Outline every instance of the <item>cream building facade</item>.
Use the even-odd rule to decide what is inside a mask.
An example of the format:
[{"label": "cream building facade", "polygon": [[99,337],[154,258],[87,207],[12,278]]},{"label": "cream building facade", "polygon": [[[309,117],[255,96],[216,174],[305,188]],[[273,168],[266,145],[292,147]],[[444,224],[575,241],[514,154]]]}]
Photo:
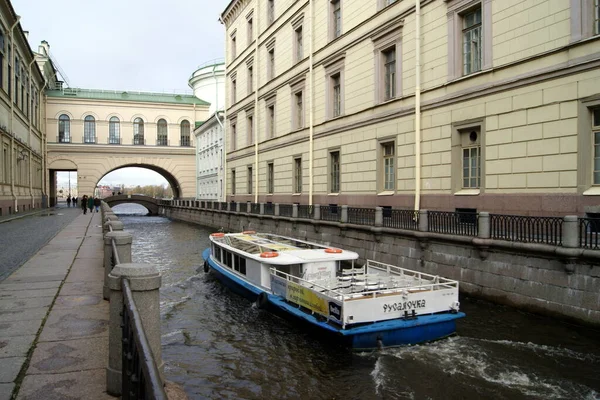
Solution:
[{"label": "cream building facade", "polygon": [[220,16],[227,29],[226,75],[227,200],[311,204],[340,204],[442,210],[465,209],[509,214],[558,215],[600,212],[600,14],[597,0],[428,0],[383,0],[371,1],[347,0],[232,0]]},{"label": "cream building facade", "polygon": [[35,62],[35,57],[28,44],[26,34],[22,29],[18,16],[9,1],[1,0],[0,5],[0,216],[42,207],[44,202],[43,196],[44,176],[44,111],[41,101],[46,82]]}]

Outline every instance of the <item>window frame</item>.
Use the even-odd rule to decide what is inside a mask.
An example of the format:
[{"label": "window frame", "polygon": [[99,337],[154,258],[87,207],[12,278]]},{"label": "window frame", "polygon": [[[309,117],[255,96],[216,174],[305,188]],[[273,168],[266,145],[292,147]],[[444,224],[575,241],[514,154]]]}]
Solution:
[{"label": "window frame", "polygon": [[293,59],[294,63],[298,63],[305,58],[304,53],[304,32],[303,30],[304,14],[300,14],[295,20],[293,20],[291,24],[293,32],[293,42],[292,46],[293,50]]},{"label": "window frame", "polygon": [[116,116],[112,115],[109,119],[109,127],[108,144],[120,144],[120,137],[121,139],[120,130],[120,119]]},{"label": "window frame", "polygon": [[247,15],[246,17],[247,21],[246,30],[247,42],[247,46],[250,46],[251,44],[254,40],[254,36],[253,15],[253,11],[255,10],[251,10]]},{"label": "window frame", "polygon": [[[236,170],[237,169],[233,168],[231,170],[231,194],[234,195],[236,194]],[[234,209],[233,211],[235,211]]]},{"label": "window frame", "polygon": [[[600,12],[596,7],[596,0],[570,0],[570,11],[571,15],[570,22],[570,41],[575,42],[598,36],[600,35],[600,27],[596,26],[596,22],[595,20],[598,16],[596,13]],[[599,1],[598,7],[600,7],[600,3]]]},{"label": "window frame", "polygon": [[237,56],[237,30],[235,29],[230,35],[230,44],[231,60],[234,60]]},{"label": "window frame", "polygon": [[[306,90],[305,89],[305,79],[301,79],[290,83],[291,99],[290,98],[291,122],[291,130],[293,131],[303,129],[305,128],[305,118],[306,114],[305,99]],[[300,111],[297,106],[297,96],[300,95],[301,99],[302,108]]]},{"label": "window frame", "polygon": [[[185,119],[180,122],[180,146],[183,147],[190,147],[191,145],[191,125],[189,121]],[[183,124],[186,124],[187,122],[187,132],[186,130],[186,126]]]},{"label": "window frame", "polygon": [[71,135],[70,131],[71,123],[71,119],[69,115],[63,113],[59,116],[58,123],[58,132],[57,143],[71,143]]},{"label": "window frame", "polygon": [[253,194],[253,184],[254,186],[253,177],[253,167],[252,165],[248,165],[247,168],[247,194]]},{"label": "window frame", "polygon": [[[328,21],[329,27],[328,31],[329,41],[332,41],[342,36],[343,34],[343,7],[342,0],[329,0],[329,12]],[[339,10],[339,18],[336,18],[336,10],[340,9]],[[335,5],[339,5],[339,9],[337,6]]]},{"label": "window frame", "polygon": [[[492,39],[492,0],[446,0],[447,5],[448,51],[448,81],[468,76],[471,76],[489,69],[492,67],[492,52],[493,46]],[[463,72],[463,50],[462,46],[463,40],[462,34],[463,16],[477,8],[481,8],[481,43],[482,47],[481,54],[481,66],[480,70],[466,75]]]},{"label": "window frame", "polygon": [[[485,167],[485,156],[486,152],[485,139],[485,120],[481,118],[477,119],[454,123],[452,127],[451,146],[451,178],[452,190],[454,195],[479,195],[485,191],[486,178]],[[479,175],[479,187],[464,187],[463,180],[464,179],[463,172],[464,165],[463,154],[464,149],[478,147],[479,167],[478,165]],[[473,131],[477,132],[477,138],[474,144],[470,145],[471,140],[470,135]]]},{"label": "window frame", "polygon": [[247,145],[249,146],[255,144],[256,137],[255,139],[254,134],[256,132],[255,128],[255,124],[254,111],[253,109],[246,111],[246,125],[247,141]]},{"label": "window frame", "polygon": [[237,118],[233,118],[231,119],[230,120],[230,127],[231,133],[230,137],[231,141],[230,147],[231,151],[236,151],[237,149]]},{"label": "window frame", "polygon": [[274,0],[267,0],[267,5],[266,10],[267,16],[266,21],[267,19],[267,24],[270,25],[275,22],[275,4]]},{"label": "window frame", "polygon": [[[397,175],[398,167],[397,143],[395,137],[389,137],[385,138],[378,139],[377,166],[377,188],[378,194],[392,194],[396,192],[397,188],[398,173]],[[392,187],[387,187],[386,164],[386,159],[391,158],[393,163],[392,168]],[[387,146],[391,146],[393,154],[387,157],[385,151]]]},{"label": "window frame", "polygon": [[302,156],[294,156],[293,159],[293,194],[302,194],[302,180],[303,176],[302,161]]},{"label": "window frame", "polygon": [[[375,105],[402,98],[402,34],[403,20],[392,20],[389,25],[385,27],[379,32],[371,38],[373,42],[374,51],[375,89],[374,97]],[[394,96],[390,98],[386,97],[385,79],[386,75],[385,60],[385,53],[394,47],[396,61],[395,70],[396,79],[394,87]]]},{"label": "window frame", "polygon": [[160,118],[157,122],[157,134],[156,141],[157,139],[156,145],[159,146],[167,146],[169,145],[168,140],[168,123],[165,118]]},{"label": "window frame", "polygon": [[577,124],[577,192],[586,196],[590,195],[595,196],[600,195],[600,184],[594,184],[594,134],[596,127],[594,124],[594,110],[600,110],[600,93],[580,100],[578,103]]},{"label": "window frame", "polygon": [[249,94],[253,93],[254,89],[254,85],[253,81],[254,77],[253,62],[249,62],[248,64],[247,62],[247,88],[248,94]]},{"label": "window frame", "polygon": [[[339,148],[328,149],[328,194],[333,195],[339,194],[341,191],[341,149]],[[337,163],[334,162],[334,155],[337,154]],[[337,178],[337,183],[336,180],[336,176]]]},{"label": "window frame", "polygon": [[274,178],[275,180],[274,173],[274,162],[272,159],[271,161],[267,161],[267,174],[266,172],[267,180],[267,195],[273,195],[274,193]]},{"label": "window frame", "polygon": [[136,117],[133,122],[133,145],[144,145],[145,143],[144,132],[144,120],[140,117]]},{"label": "window frame", "polygon": [[96,143],[96,121],[93,115],[88,115],[84,117],[84,133],[83,142],[92,144]]},{"label": "window frame", "polygon": [[271,139],[275,137],[276,125],[276,96],[273,96],[265,100],[265,119],[267,139]]},{"label": "window frame", "polygon": [[[334,119],[343,116],[345,112],[345,89],[344,85],[345,73],[345,54],[342,54],[340,59],[335,60],[325,67],[326,87],[326,96],[327,100],[326,111],[326,119]],[[334,80],[336,76],[339,76],[340,87],[339,98],[339,113],[336,115],[334,106],[335,98],[335,93]]]}]

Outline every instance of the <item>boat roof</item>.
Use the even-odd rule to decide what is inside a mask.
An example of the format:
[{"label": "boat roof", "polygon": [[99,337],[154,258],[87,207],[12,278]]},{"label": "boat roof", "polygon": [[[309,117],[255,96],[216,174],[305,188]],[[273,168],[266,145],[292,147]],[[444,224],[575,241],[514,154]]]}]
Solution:
[{"label": "boat roof", "polygon": [[[245,255],[246,257],[254,259],[264,263],[282,265],[327,261],[348,260],[353,260],[358,258],[358,254],[354,252],[283,236],[266,233],[257,233],[253,231],[246,231],[239,233],[213,234],[210,237],[211,241]],[[273,257],[260,257],[264,253],[278,253]]]}]

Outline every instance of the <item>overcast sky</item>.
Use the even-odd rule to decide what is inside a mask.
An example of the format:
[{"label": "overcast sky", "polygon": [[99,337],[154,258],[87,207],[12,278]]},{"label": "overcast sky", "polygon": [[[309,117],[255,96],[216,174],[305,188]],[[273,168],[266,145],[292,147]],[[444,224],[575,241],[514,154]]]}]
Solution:
[{"label": "overcast sky", "polygon": [[[20,16],[22,29],[29,32],[29,41],[32,48],[36,52],[41,41],[45,40],[49,43],[52,56],[67,76],[71,87],[99,89],[162,92],[192,93],[187,81],[199,65],[212,60],[224,57],[224,26],[217,21],[230,0],[11,0],[15,11]],[[148,185],[163,184],[155,172],[140,168],[118,170],[108,175],[102,180],[102,184]],[[66,178],[67,173],[60,173],[59,182]]]}]

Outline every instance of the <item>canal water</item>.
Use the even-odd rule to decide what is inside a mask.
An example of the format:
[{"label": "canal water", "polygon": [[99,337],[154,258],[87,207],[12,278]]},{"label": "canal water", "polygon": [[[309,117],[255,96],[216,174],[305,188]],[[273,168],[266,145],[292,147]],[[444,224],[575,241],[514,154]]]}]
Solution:
[{"label": "canal water", "polygon": [[166,378],[182,386],[191,399],[580,399],[600,400],[600,332],[465,297],[461,298],[461,308],[468,316],[459,321],[457,336],[432,343],[367,353],[353,353],[256,307],[250,302],[231,293],[210,275],[203,272],[201,252],[208,247],[210,228],[144,215],[146,211],[134,205],[121,205],[114,208],[133,237],[133,262],[147,262],[158,266],[163,275],[161,295],[162,342]]}]

